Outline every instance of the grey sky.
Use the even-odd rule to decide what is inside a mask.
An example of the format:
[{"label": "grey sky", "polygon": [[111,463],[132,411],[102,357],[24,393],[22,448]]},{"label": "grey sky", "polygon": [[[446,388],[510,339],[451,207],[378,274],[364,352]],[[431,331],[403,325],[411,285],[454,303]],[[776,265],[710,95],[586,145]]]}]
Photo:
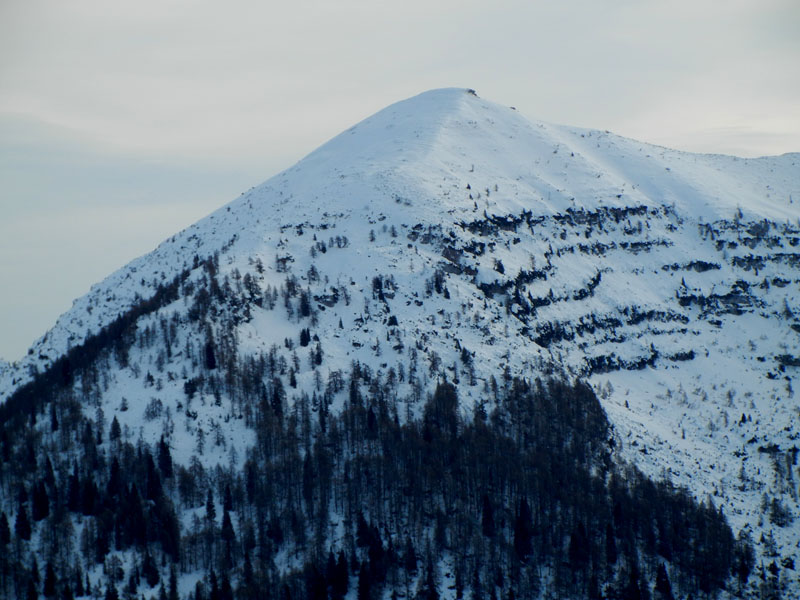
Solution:
[{"label": "grey sky", "polygon": [[434,87],[470,86],[489,99],[514,105],[528,118],[610,130],[630,137],[687,150],[754,156],[800,150],[800,4],[796,0],[662,1],[607,0],[521,1],[494,3],[459,0],[384,2],[367,1],[225,2],[202,0],[140,0],[136,2],[3,0],[0,9],[0,356],[16,360],[91,284],[185,226],[292,163],[338,132],[390,103]]}]

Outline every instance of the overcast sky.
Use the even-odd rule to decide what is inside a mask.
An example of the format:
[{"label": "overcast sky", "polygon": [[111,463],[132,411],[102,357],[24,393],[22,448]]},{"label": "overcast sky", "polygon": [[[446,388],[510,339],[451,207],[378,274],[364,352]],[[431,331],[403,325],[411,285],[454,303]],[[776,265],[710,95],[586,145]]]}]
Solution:
[{"label": "overcast sky", "polygon": [[438,87],[471,87],[488,99],[511,105],[531,119],[596,128],[680,149],[754,156],[800,150],[800,4],[797,0],[583,0],[498,2],[459,0],[241,2],[198,0],[138,0],[130,3],[101,0],[1,0],[0,5],[0,357],[16,361],[90,285],[171,235],[291,164],[334,135],[392,102]]}]

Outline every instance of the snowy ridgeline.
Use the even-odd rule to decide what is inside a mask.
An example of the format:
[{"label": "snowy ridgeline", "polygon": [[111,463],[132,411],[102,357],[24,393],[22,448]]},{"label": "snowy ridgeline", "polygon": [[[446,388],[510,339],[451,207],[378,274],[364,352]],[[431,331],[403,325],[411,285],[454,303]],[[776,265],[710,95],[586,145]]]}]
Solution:
[{"label": "snowy ridgeline", "polygon": [[[790,562],[798,544],[795,398],[791,379],[800,364],[798,302],[800,223],[791,190],[799,189],[797,155],[750,160],[680,153],[603,133],[528,122],[513,111],[459,90],[440,90],[394,105],[342,134],[294,166],[94,286],[20,362],[0,374],[7,415],[25,403],[13,391],[39,371],[34,401],[43,415],[34,426],[51,441],[57,481],[67,483],[73,459],[82,456],[76,480],[106,486],[111,458],[125,448],[169,448],[179,475],[169,479],[151,458],[171,507],[161,517],[181,539],[177,556],[170,554],[170,541],[155,536],[144,544],[179,559],[178,579],[186,594],[202,574],[207,589],[224,563],[235,588],[244,576],[248,517],[257,548],[264,548],[246,491],[248,468],[268,469],[265,446],[278,444],[263,431],[264,403],[281,416],[273,433],[300,477],[297,502],[274,514],[269,569],[304,580],[309,549],[324,558],[343,549],[354,584],[370,554],[402,548],[406,529],[421,565],[403,584],[416,591],[432,572],[444,594],[446,577],[477,577],[479,586],[496,575],[461,562],[452,530],[470,526],[441,520],[452,500],[445,492],[424,517],[405,516],[390,527],[388,507],[366,509],[365,526],[379,532],[354,543],[359,523],[352,499],[328,504],[330,526],[324,535],[310,526],[325,491],[302,479],[310,459],[325,461],[313,441],[335,444],[321,418],[348,429],[339,416],[353,413],[353,390],[362,394],[366,430],[372,418],[402,439],[414,428],[438,382],[457,385],[457,429],[467,433],[476,413],[495,417],[493,435],[508,435],[514,420],[504,421],[515,380],[583,377],[595,388],[612,426],[613,464],[625,459],[650,476],[686,486],[695,498],[723,513],[736,535],[752,539],[764,580],[754,577],[748,585],[797,595],[797,578]],[[460,512],[481,514],[483,493],[502,516],[498,590],[517,589],[515,527],[524,494],[493,482],[469,491]],[[200,558],[186,559],[186,549],[208,529],[206,500],[223,502],[226,485],[241,495],[230,509],[239,554],[225,556],[225,543],[216,539]],[[630,554],[601,576],[573,561],[573,585],[657,585],[659,563],[638,564]],[[606,545],[614,506],[576,518],[541,537],[568,554],[573,535]],[[358,497],[388,476],[370,453],[378,434],[334,459],[344,480],[366,467]],[[711,586],[663,548],[655,552],[679,586]],[[534,585],[566,589],[553,557],[543,553]],[[80,509],[75,530],[94,548],[101,515]],[[159,506],[145,459],[144,470],[125,479],[142,497]],[[120,555],[126,580],[148,560],[134,541]],[[96,464],[74,447],[69,427],[98,440]],[[747,560],[729,543],[732,594]],[[21,478],[30,493],[47,473],[40,455],[35,468]],[[107,580],[92,556],[83,556],[92,581]],[[634,536],[665,538],[663,522]],[[195,492],[181,489],[181,469],[193,474]],[[600,455],[587,454],[585,467],[596,471]],[[16,502],[4,504],[8,518],[21,514]],[[158,563],[159,578],[168,583],[169,570]],[[294,451],[285,439],[308,440]],[[622,493],[639,485],[628,475]],[[216,534],[226,529],[219,513]]]}]

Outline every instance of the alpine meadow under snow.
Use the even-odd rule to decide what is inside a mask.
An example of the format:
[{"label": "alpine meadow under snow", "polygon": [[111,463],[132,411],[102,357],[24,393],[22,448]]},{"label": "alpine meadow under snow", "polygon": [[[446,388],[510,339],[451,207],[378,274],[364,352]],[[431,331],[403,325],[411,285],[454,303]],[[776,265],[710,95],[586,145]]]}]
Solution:
[{"label": "alpine meadow under snow", "polygon": [[800,598],[798,504],[798,400],[793,387],[800,361],[800,154],[751,159],[680,152],[601,132],[535,122],[464,89],[443,89],[398,102],[344,132],[292,166],[93,286],[16,364],[0,364],[0,556],[0,596],[179,598]]}]

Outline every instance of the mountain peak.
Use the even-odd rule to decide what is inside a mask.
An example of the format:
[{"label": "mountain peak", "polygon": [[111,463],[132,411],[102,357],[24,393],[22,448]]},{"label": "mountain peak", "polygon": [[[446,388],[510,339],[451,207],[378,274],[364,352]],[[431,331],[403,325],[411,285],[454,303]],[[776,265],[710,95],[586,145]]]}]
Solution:
[{"label": "mountain peak", "polygon": [[[766,561],[792,555],[800,543],[800,529],[788,527],[799,510],[791,473],[797,437],[793,377],[798,366],[800,243],[797,155],[750,160],[673,151],[602,132],[528,121],[513,109],[481,99],[466,89],[432,90],[390,106],[341,133],[297,163],[93,286],[19,364],[0,370],[1,412],[33,427],[52,448],[76,438],[99,444],[104,422],[116,423],[112,440],[170,449],[174,462],[221,473],[279,449],[276,440],[305,439],[303,452],[332,447],[340,416],[359,413],[365,422],[343,437],[368,454],[381,447],[380,436],[416,421],[411,436],[441,458],[435,435],[458,436],[473,415],[517,443],[542,442],[545,431],[571,446],[571,434],[549,424],[561,416],[608,418],[591,443],[604,460],[584,472],[606,474],[611,454],[636,463],[646,473],[688,487],[696,498],[714,497],[737,530],[751,531]],[[583,380],[598,394],[580,382],[543,395],[548,377]],[[42,409],[56,397],[75,415]],[[517,502],[504,507],[506,522],[525,512]],[[67,474],[75,457],[66,453],[54,471]],[[550,415],[531,430],[515,429],[530,418]],[[298,475],[306,471],[295,451],[286,454]],[[181,501],[188,517],[204,496]],[[317,495],[311,486],[303,491],[309,513]],[[27,489],[44,489],[33,472]],[[12,456],[28,457],[22,441]],[[332,521],[323,510],[321,533]],[[330,551],[342,546],[338,532]]]},{"label": "mountain peak", "polygon": [[[569,127],[528,120],[513,108],[482,99],[471,89],[445,88],[428,91],[391,105],[345,130],[296,164],[246,195],[249,208],[253,200],[283,218],[312,218],[320,211],[391,211],[390,203],[411,198],[437,198],[414,207],[431,218],[444,213],[467,214],[477,207],[493,214],[517,213],[526,208],[550,215],[580,207],[592,210],[600,205],[621,207],[634,203],[676,204],[701,220],[727,218],[739,209],[779,219],[792,218],[796,211],[783,200],[789,197],[793,183],[790,163],[797,162],[796,154],[773,159],[781,163],[778,172],[765,160],[680,152],[617,136],[608,132]],[[468,188],[497,190],[477,204],[475,194],[459,193]],[[764,195],[766,184],[773,192]]]},{"label": "mountain peak", "polygon": [[[503,124],[511,110],[482,100],[471,90],[456,88],[442,88],[428,91],[390,105],[342,132],[300,161],[290,172],[302,172],[305,177],[310,174],[320,175],[326,171],[342,175],[355,174],[366,175],[381,172],[396,172],[404,167],[417,170],[416,176],[439,162],[451,159],[450,169],[458,167],[450,155],[454,152],[466,152],[464,147],[456,147],[460,137],[472,137],[477,140],[484,138],[486,132],[479,129]],[[432,156],[435,160],[433,165],[427,162]]]}]

